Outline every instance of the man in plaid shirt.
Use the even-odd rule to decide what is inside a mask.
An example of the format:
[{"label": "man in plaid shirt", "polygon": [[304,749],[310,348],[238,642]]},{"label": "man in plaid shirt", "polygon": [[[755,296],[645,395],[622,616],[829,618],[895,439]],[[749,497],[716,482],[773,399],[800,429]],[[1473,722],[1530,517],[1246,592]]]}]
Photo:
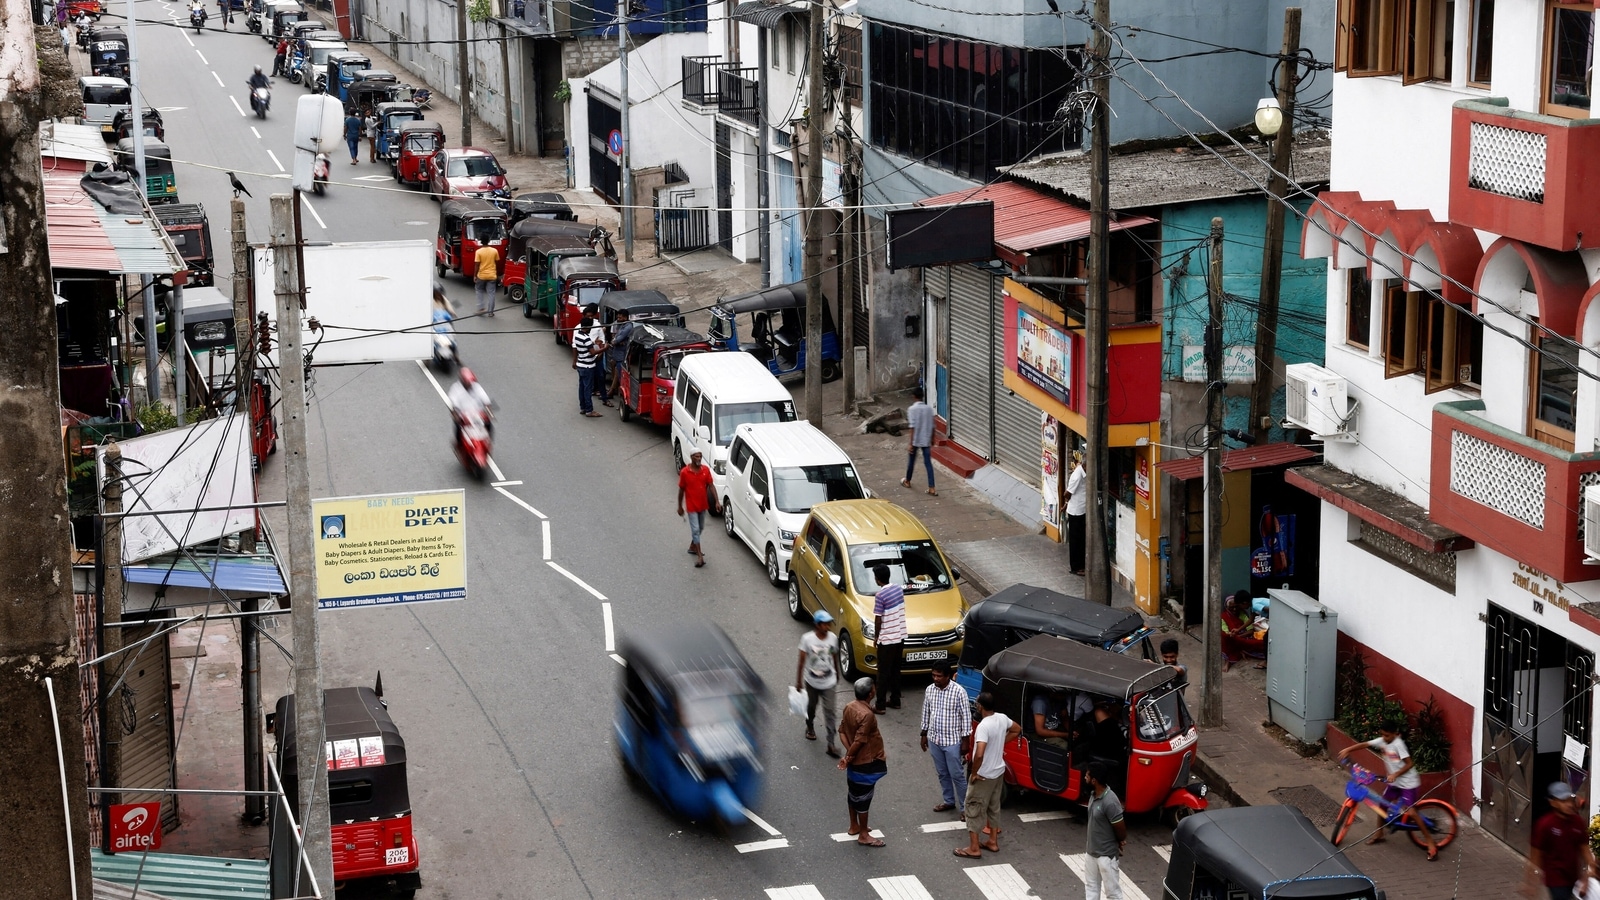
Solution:
[{"label": "man in plaid shirt", "polygon": [[942,792],[942,802],[933,808],[935,812],[944,812],[955,808],[962,802],[967,790],[967,780],[962,757],[962,746],[972,729],[970,702],[965,689],[953,681],[951,666],[948,661],[938,661],[931,666],[932,684],[926,689],[922,711],[920,744],[923,751],[931,754]]}]

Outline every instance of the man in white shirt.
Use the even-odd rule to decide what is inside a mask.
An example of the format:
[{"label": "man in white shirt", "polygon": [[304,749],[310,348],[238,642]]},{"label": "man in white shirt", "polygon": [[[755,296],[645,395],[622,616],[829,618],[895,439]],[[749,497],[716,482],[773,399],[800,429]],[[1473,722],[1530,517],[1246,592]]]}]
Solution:
[{"label": "man in white shirt", "polygon": [[459,442],[461,425],[464,420],[472,418],[482,418],[486,428],[492,429],[489,412],[492,402],[486,392],[478,382],[471,369],[464,367],[459,370],[459,379],[449,390],[447,398],[455,424],[455,437]]},{"label": "man in white shirt", "polygon": [[1069,565],[1073,574],[1081,576],[1085,573],[1085,536],[1088,486],[1086,479],[1086,465],[1081,451],[1074,451],[1071,455],[1074,465],[1066,486],[1067,497],[1066,508],[1069,551]]},{"label": "man in white shirt", "polygon": [[807,695],[806,739],[816,740],[814,721],[817,705],[821,704],[827,742],[826,751],[829,756],[839,759],[840,753],[835,744],[837,729],[837,708],[835,696],[839,669],[839,639],[831,631],[832,616],[825,610],[818,610],[813,615],[814,629],[803,635],[800,641],[795,689],[803,689]]},{"label": "man in white shirt", "polygon": [[[966,822],[969,833],[969,846],[955,848],[954,855],[966,858],[981,858],[981,850],[998,851],[1000,802],[1006,765],[1003,754],[1005,742],[1018,738],[1022,727],[994,709],[996,700],[990,691],[983,691],[975,698],[980,721],[974,734],[965,805]],[[979,843],[985,829],[989,834],[989,843]]]}]

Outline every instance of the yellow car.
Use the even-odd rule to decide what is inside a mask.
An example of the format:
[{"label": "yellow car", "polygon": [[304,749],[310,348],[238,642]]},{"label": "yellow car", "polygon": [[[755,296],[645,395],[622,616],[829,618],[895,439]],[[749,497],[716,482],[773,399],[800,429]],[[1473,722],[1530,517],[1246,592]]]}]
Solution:
[{"label": "yellow car", "polygon": [[842,661],[847,677],[878,672],[873,630],[876,583],[872,570],[879,564],[889,566],[891,581],[904,589],[909,637],[904,644],[903,672],[926,672],[934,661],[958,657],[962,647],[957,628],[969,607],[955,583],[960,574],[951,568],[930,533],[916,517],[890,502],[878,499],[832,501],[813,506],[789,561],[788,600],[790,615],[807,623],[816,609],[827,609],[837,623]]}]

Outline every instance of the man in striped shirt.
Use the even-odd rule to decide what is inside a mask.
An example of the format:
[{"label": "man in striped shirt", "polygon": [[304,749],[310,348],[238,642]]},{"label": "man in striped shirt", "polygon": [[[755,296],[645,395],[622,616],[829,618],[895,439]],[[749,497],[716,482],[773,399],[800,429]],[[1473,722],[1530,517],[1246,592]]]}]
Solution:
[{"label": "man in striped shirt", "polygon": [[598,356],[604,350],[602,342],[598,341],[592,313],[586,308],[579,326],[572,332],[571,341],[573,352],[573,368],[578,372],[578,389],[580,413],[587,417],[599,417],[600,413],[594,412],[592,398],[597,386],[596,380]]},{"label": "man in striped shirt", "polygon": [[884,714],[886,707],[898,710],[901,706],[900,678],[904,644],[908,634],[904,595],[901,586],[890,582],[890,571],[887,565],[874,566],[874,576],[878,587],[874,603],[874,639],[877,647],[879,688],[877,713]]}]

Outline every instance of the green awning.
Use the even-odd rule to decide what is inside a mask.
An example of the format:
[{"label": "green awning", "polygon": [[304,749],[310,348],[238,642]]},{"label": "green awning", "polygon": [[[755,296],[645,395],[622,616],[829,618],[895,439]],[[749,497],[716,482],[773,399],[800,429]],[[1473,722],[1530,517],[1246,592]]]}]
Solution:
[{"label": "green awning", "polygon": [[270,893],[268,860],[207,857],[172,854],[128,852],[108,855],[97,849],[90,849],[93,878],[129,886],[139,884],[141,898],[148,891],[171,900],[268,900]]}]

